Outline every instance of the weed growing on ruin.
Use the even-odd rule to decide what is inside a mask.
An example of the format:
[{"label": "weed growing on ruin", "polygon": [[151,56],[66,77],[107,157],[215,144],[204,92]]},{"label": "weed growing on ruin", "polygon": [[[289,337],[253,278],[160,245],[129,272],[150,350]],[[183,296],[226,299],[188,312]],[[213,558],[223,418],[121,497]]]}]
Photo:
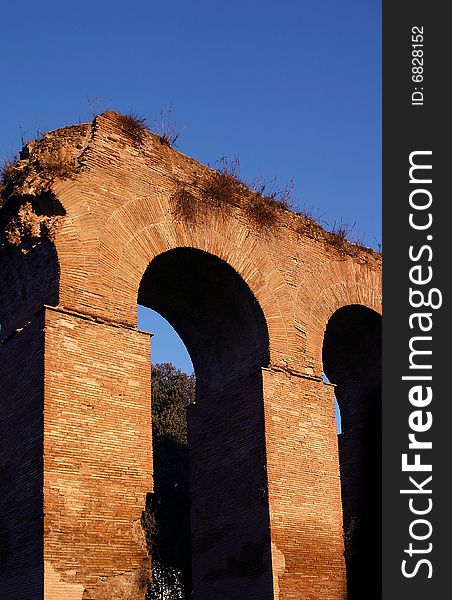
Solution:
[{"label": "weed growing on ruin", "polygon": [[93,101],[91,97],[87,96],[87,101],[89,109],[93,119],[94,119],[99,115],[110,111],[112,102],[111,97],[108,101],[108,103],[106,103],[101,99],[97,96]]},{"label": "weed growing on ruin", "polygon": [[324,219],[324,215],[320,213],[318,209],[314,204],[308,205],[305,203],[303,206],[296,214],[302,216],[306,219],[314,222],[317,224],[325,223]]},{"label": "weed growing on ruin", "polygon": [[121,128],[122,130],[136,145],[141,146],[144,142],[146,134],[149,130],[145,117],[141,117],[131,111],[130,113],[124,114],[118,114]]},{"label": "weed growing on ruin", "polygon": [[239,173],[240,171],[240,162],[237,156],[232,161],[223,156],[216,162],[217,169],[212,175],[208,184],[204,191],[205,200],[218,211],[224,212],[228,204],[232,203],[235,197],[245,188],[245,184],[241,181]]},{"label": "weed growing on ruin", "polygon": [[277,203],[257,193],[253,193],[249,195],[247,204],[245,206],[245,211],[249,219],[254,222],[257,227],[270,228],[276,224],[277,220]]},{"label": "weed growing on ruin", "polygon": [[188,190],[184,187],[181,187],[171,196],[174,203],[174,212],[176,217],[180,219],[184,219],[190,222],[195,222],[199,216],[200,208],[197,198]]},{"label": "weed growing on ruin", "polygon": [[159,119],[155,118],[154,121],[157,135],[161,144],[173,148],[177,146],[177,142],[181,134],[177,129],[175,119],[174,121],[173,108],[171,104],[165,112],[162,107],[160,110],[160,114]]},{"label": "weed growing on ruin", "polygon": [[55,178],[66,179],[74,175],[77,168],[77,163],[70,155],[60,152],[42,156],[32,164],[23,160],[24,156],[28,156],[26,146],[21,153],[20,159],[16,156],[4,161],[0,168],[0,206],[4,204],[11,195],[16,195],[28,177],[38,175],[40,180],[39,186],[41,191],[50,190],[50,184]]},{"label": "weed growing on ruin", "polygon": [[50,157],[41,163],[42,173],[53,178],[67,179],[73,175],[76,168],[76,164],[74,160],[67,156],[60,154]]},{"label": "weed growing on ruin", "polygon": [[23,179],[24,175],[17,167],[17,162],[19,159],[17,155],[15,155],[3,161],[0,167],[0,208],[4,205],[15,185],[19,185]]},{"label": "weed growing on ruin", "polygon": [[351,225],[348,223],[342,221],[342,218],[339,224],[334,221],[331,233],[337,240],[342,241],[346,240],[356,225],[356,222]]},{"label": "weed growing on ruin", "polygon": [[291,209],[293,203],[292,198],[294,187],[294,177],[287,184],[282,187],[279,185],[276,175],[273,179],[266,181],[259,179],[254,180],[249,187],[254,192],[268,201],[271,206],[283,208]]},{"label": "weed growing on ruin", "polygon": [[240,161],[238,156],[231,160],[223,155],[216,163],[216,171],[212,176],[208,186],[203,190],[206,201],[218,211],[223,211],[238,198],[240,200],[245,199],[244,209],[249,219],[258,227],[267,229],[276,225],[279,209],[289,209],[292,203],[291,198],[294,184],[293,179],[284,187],[278,186],[276,177],[271,181],[256,180],[249,185],[240,177]]},{"label": "weed growing on ruin", "polygon": [[15,175],[15,165],[18,160],[18,155],[5,159],[2,163],[0,167],[0,183],[3,185],[7,185]]},{"label": "weed growing on ruin", "polygon": [[264,181],[260,179],[254,181],[250,186],[251,193],[248,200],[245,210],[248,216],[257,226],[265,228],[270,228],[277,224],[278,210],[283,209],[290,209],[292,202],[292,194],[294,186],[294,182],[293,177],[285,187],[280,187],[275,176],[271,181]]},{"label": "weed growing on ruin", "polygon": [[328,234],[328,239],[329,243],[335,247],[339,251],[345,251],[347,245],[351,243],[348,239],[356,224],[356,222],[351,225],[341,220],[340,223],[334,222],[331,231],[327,232]]},{"label": "weed growing on ruin", "polygon": [[240,160],[238,156],[234,157],[233,159],[229,159],[223,155],[215,163],[217,172],[227,176],[234,180],[240,184],[244,184],[240,177]]},{"label": "weed growing on ruin", "polygon": [[352,237],[351,235],[356,225],[356,222],[351,225],[341,220],[339,224],[334,222],[332,229],[329,231],[324,231],[324,239],[329,245],[334,247],[339,254],[352,256],[356,256],[363,251],[370,253],[372,253],[371,249],[364,246],[364,241],[361,235],[355,235]]}]

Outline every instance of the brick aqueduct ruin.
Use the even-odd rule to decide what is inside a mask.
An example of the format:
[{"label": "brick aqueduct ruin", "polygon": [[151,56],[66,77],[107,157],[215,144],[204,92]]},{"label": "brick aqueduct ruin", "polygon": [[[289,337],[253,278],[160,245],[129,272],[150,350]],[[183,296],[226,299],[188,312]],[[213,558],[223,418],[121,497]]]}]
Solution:
[{"label": "brick aqueduct ruin", "polygon": [[[123,116],[108,112],[89,123],[51,132],[23,147],[19,162],[9,167],[2,191],[0,247],[1,398],[0,597],[9,600],[143,600],[152,567],[139,520],[153,482],[150,391],[150,335],[137,329],[137,302],[157,311],[174,326],[190,352],[197,379],[197,402],[188,409],[193,579],[194,600],[333,600],[377,598],[380,575],[380,527],[381,255],[334,237],[305,217],[268,204],[244,187],[164,145],[157,135],[135,131]],[[336,436],[334,392],[341,408],[343,434]]]}]

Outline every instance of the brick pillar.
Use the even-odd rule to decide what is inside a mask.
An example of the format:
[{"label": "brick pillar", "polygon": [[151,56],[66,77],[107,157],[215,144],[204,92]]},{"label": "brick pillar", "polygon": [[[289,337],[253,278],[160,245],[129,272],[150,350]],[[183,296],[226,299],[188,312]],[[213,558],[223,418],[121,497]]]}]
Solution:
[{"label": "brick pillar", "polygon": [[345,600],[347,596],[345,567],[339,466],[334,404],[334,387],[319,380],[306,378],[264,368],[263,373],[268,481],[273,573],[274,600],[299,600],[304,597],[313,600]]},{"label": "brick pillar", "polygon": [[262,377],[260,371],[238,377],[219,387],[206,389],[197,383],[196,404],[188,408],[193,582],[193,600],[273,600],[270,537],[265,452],[264,416],[262,394]]},{"label": "brick pillar", "polygon": [[150,572],[150,564],[140,523],[141,513],[145,506],[146,493],[152,490],[152,458],[149,335],[110,323],[99,323],[84,317],[47,308],[45,314],[45,357],[43,475],[44,530],[43,552],[44,566],[44,600],[143,600]]},{"label": "brick pillar", "polygon": [[43,319],[40,313],[26,326],[7,337],[0,344],[0,557],[0,598],[7,600],[43,600],[43,471],[42,467],[43,447],[44,354]]}]

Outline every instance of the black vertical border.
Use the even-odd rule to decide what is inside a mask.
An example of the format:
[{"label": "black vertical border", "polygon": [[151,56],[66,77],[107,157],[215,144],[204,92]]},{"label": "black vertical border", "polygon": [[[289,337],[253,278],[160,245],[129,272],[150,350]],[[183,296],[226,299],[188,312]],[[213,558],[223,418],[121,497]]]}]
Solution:
[{"label": "black vertical border", "polygon": [[[450,288],[452,229],[452,196],[450,191],[452,120],[452,103],[448,97],[452,74],[452,26],[446,16],[447,3],[385,0],[383,6],[383,378],[383,600],[451,598],[450,579],[452,571],[452,397],[448,380],[452,369],[449,358],[452,354],[449,339],[452,332],[450,313]],[[418,248],[424,243],[431,243],[433,258],[430,264],[433,268],[433,280],[430,286],[442,290],[443,306],[437,310],[423,309],[432,313],[433,322],[431,350],[433,400],[429,408],[433,415],[433,427],[421,438],[433,442],[432,450],[421,452],[425,461],[429,455],[433,466],[431,483],[433,506],[432,512],[427,517],[433,525],[432,538],[423,542],[410,539],[409,524],[417,517],[410,512],[408,495],[400,494],[400,490],[409,487],[408,474],[401,470],[401,455],[407,452],[409,427],[408,418],[413,408],[408,399],[410,384],[400,379],[408,373],[409,340],[413,333],[409,327],[409,314],[417,311],[409,306],[409,270],[412,265],[407,251],[411,245]],[[433,192],[431,241],[426,241],[426,232],[416,231],[409,226],[409,195],[413,188],[409,183],[409,154],[417,150],[431,150],[432,184],[429,189]],[[433,570],[432,579],[427,577],[428,569],[424,564],[413,578],[404,577],[400,568],[410,541],[418,548],[425,548],[430,541],[433,545],[432,552],[415,556],[431,560]],[[423,27],[424,81],[419,84],[412,82],[412,27]],[[423,87],[424,106],[411,106],[411,95],[416,85]],[[417,561],[414,557],[410,562],[411,570]]]}]

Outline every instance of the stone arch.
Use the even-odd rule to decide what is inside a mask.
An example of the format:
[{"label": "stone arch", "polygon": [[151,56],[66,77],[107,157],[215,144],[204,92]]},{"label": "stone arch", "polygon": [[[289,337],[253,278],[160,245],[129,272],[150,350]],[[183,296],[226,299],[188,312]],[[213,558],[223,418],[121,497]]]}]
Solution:
[{"label": "stone arch", "polygon": [[230,379],[238,375],[251,373],[262,367],[269,367],[269,341],[267,325],[261,307],[242,278],[225,262],[211,254],[197,249],[177,247],[160,254],[151,261],[142,278],[138,293],[138,303],[159,312],[177,331],[186,345],[192,359],[198,381],[210,387],[226,376]]},{"label": "stone arch", "polygon": [[351,304],[337,309],[328,320],[323,341],[322,352],[324,371],[328,378],[335,386],[335,392],[341,413],[342,433],[338,436],[345,546],[349,600],[365,597],[371,599],[380,597],[381,549],[381,433],[381,317],[379,313],[363,305]]},{"label": "stone arch", "polygon": [[192,248],[177,247],[159,254],[149,264],[142,278],[138,295],[139,303],[159,312],[178,331],[190,354],[196,374],[196,403],[187,410],[189,450],[192,539],[193,588],[195,596],[202,598],[225,597],[240,600],[253,596],[270,600],[273,588],[267,490],[262,368],[269,364],[269,340],[266,320],[259,304],[246,283],[226,262],[207,252]]},{"label": "stone arch", "polygon": [[[85,198],[76,185],[67,186],[59,182],[55,186],[55,191],[60,194],[62,204],[66,209],[66,213],[55,233],[55,244],[60,262],[63,266],[60,276],[60,305],[67,307],[77,307],[88,306],[88,300],[80,302],[80,297],[83,292],[87,296],[89,274],[92,269],[86,254],[84,235],[85,226],[81,215],[85,214],[87,219],[90,212],[84,201],[82,205],[79,195],[83,199]],[[69,284],[65,285],[67,280]]]},{"label": "stone arch", "polygon": [[163,252],[178,248],[193,248],[212,254],[229,265],[242,277],[261,306],[268,325],[270,344],[270,363],[282,367],[295,361],[295,346],[290,336],[290,331],[284,315],[291,312],[292,300],[286,292],[285,282],[267,254],[254,238],[250,236],[248,231],[235,223],[229,226],[235,230],[229,232],[227,224],[212,223],[208,229],[194,228],[176,221],[167,220],[157,223],[147,224],[133,233],[121,249],[120,255],[117,259],[112,277],[110,298],[115,298],[115,302],[108,306],[108,319],[131,320],[135,323],[136,315],[130,313],[135,307],[133,293],[139,286],[141,275],[151,260]]},{"label": "stone arch", "polygon": [[[306,354],[305,358],[306,364],[318,378],[323,375],[323,366],[322,351],[324,334],[329,320],[336,310],[346,306],[355,304],[365,306],[381,315],[382,310],[381,303],[381,283],[377,280],[372,280],[374,274],[370,273],[369,281],[366,283],[366,277],[356,273],[352,279],[348,273],[343,273],[341,277],[335,277],[325,282],[311,281],[301,288],[295,302],[302,327],[306,332]],[[305,301],[306,289],[315,290],[310,294],[311,300]]]},{"label": "stone arch", "polygon": [[78,307],[82,313],[88,305],[91,314],[135,326],[136,322],[135,300],[142,273],[150,261],[161,252],[180,247],[196,248],[214,254],[232,266],[244,279],[261,305],[269,326],[271,363],[281,368],[300,363],[305,349],[294,331],[290,328],[285,315],[293,312],[293,300],[282,275],[263,244],[242,221],[209,214],[202,226],[180,221],[171,213],[168,195],[154,188],[151,196],[132,197],[106,215],[97,216],[87,200],[81,202],[78,198],[82,191],[71,185],[63,194],[69,215],[58,232],[57,245],[61,262],[65,265],[61,278],[61,306]]}]

